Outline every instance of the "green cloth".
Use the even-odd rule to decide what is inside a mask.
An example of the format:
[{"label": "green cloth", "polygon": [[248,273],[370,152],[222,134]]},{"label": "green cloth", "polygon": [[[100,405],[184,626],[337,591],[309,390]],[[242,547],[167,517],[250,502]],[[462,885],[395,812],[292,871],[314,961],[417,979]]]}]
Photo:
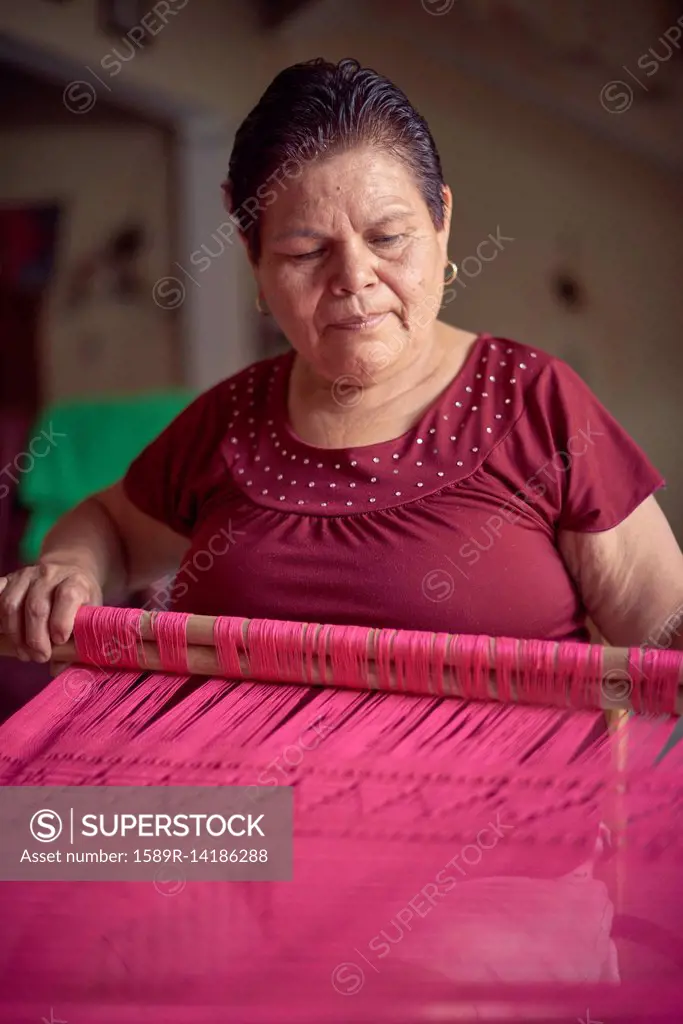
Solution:
[{"label": "green cloth", "polygon": [[124,475],[130,463],[195,397],[195,393],[180,389],[123,397],[68,401],[45,407],[33,429],[29,448],[34,460],[19,477],[18,489],[19,499],[29,512],[28,524],[21,542],[21,556],[28,564],[35,561],[46,533],[61,516],[91,494],[109,486]]}]

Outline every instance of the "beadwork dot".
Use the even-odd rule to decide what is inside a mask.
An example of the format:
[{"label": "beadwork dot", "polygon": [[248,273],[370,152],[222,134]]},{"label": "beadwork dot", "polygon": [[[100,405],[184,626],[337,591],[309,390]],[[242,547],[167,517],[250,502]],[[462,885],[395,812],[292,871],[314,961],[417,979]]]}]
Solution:
[{"label": "beadwork dot", "polygon": [[[268,426],[272,426],[273,425],[273,421],[274,420],[270,419],[266,421]],[[273,434],[272,436],[274,436]]]},{"label": "beadwork dot", "polygon": [[495,350],[497,347],[498,346],[494,343],[491,343],[489,348]]},{"label": "beadwork dot", "polygon": [[526,364],[524,363],[520,363],[519,366],[520,368],[525,369],[527,368]]},{"label": "beadwork dot", "polygon": [[303,464],[305,465],[308,465],[310,460],[306,458],[303,460]]},{"label": "beadwork dot", "polygon": [[304,504],[304,500],[303,499],[299,499],[297,503],[300,505]]},{"label": "beadwork dot", "polygon": [[322,469],[323,468],[323,464],[322,463],[318,463],[317,466],[318,469]]},{"label": "beadwork dot", "polygon": [[481,373],[477,373],[476,376],[477,379],[481,379],[482,378],[482,374]]},{"label": "beadwork dot", "polygon": [[503,360],[501,360],[500,365],[501,366],[503,367],[507,365],[507,362]]},{"label": "beadwork dot", "polygon": [[493,375],[489,375],[489,379],[490,381],[495,382],[495,376]]},{"label": "beadwork dot", "polygon": [[500,419],[502,418],[502,414],[496,414],[495,417],[496,419]]},{"label": "beadwork dot", "polygon": [[321,507],[327,507],[328,502],[321,502]]},{"label": "beadwork dot", "polygon": [[472,410],[470,411],[474,412],[478,411],[478,406],[474,405],[476,406],[472,406]]},{"label": "beadwork dot", "polygon": [[475,447],[472,448],[472,452],[474,453],[478,452],[479,448],[475,446]]},{"label": "beadwork dot", "polygon": [[394,469],[393,472],[394,474],[398,474],[399,472],[399,470],[398,469]]},{"label": "beadwork dot", "polygon": [[442,471],[438,471],[437,474],[438,477],[442,477],[444,476],[444,472]]},{"label": "beadwork dot", "polygon": [[432,451],[433,451],[433,454],[438,454],[438,448],[434,448]]},{"label": "beadwork dot", "polygon": [[238,439],[236,437],[232,437],[231,439],[231,443],[233,444],[237,444],[238,443]]},{"label": "beadwork dot", "polygon": [[457,436],[453,435],[451,435],[450,438],[451,441],[455,441],[457,440]]},{"label": "beadwork dot", "polygon": [[483,398],[487,398],[488,397],[488,393],[486,392],[482,392],[482,396]]},{"label": "beadwork dot", "polygon": [[434,428],[430,428],[429,432],[430,434],[434,434],[436,431],[436,429]]},{"label": "beadwork dot", "polygon": [[466,386],[465,390],[466,392],[470,393],[472,392],[472,388],[470,386]]},{"label": "beadwork dot", "polygon": [[296,460],[296,454],[293,454],[290,456],[291,460]]},{"label": "beadwork dot", "polygon": [[354,482],[352,482],[348,485],[352,488],[354,488],[356,487],[356,483]]},{"label": "beadwork dot", "polygon": [[510,381],[511,384],[515,384],[516,382],[516,378],[511,378]]},{"label": "beadwork dot", "polygon": [[506,354],[511,354],[512,352],[512,348],[507,348],[506,350]]},{"label": "beadwork dot", "polygon": [[373,457],[373,460],[371,460],[375,463],[379,463],[380,460],[379,457]]},{"label": "beadwork dot", "polygon": [[252,486],[252,482],[253,481],[250,480],[246,481],[246,486]]},{"label": "beadwork dot", "polygon": [[296,480],[294,480],[290,482],[291,487],[296,485]]},{"label": "beadwork dot", "polygon": [[422,482],[419,482],[415,485],[418,487],[422,487],[424,486]]},{"label": "beadwork dot", "polygon": [[418,438],[416,443],[418,444],[422,444],[424,439]]},{"label": "beadwork dot", "polygon": [[350,464],[353,468],[354,467],[357,465],[357,461],[356,460],[352,460]]},{"label": "beadwork dot", "polygon": [[275,442],[274,440],[274,447],[279,448],[280,446],[280,442],[276,440]]},{"label": "beadwork dot", "polygon": [[392,458],[396,460],[399,458],[399,455],[395,453],[396,454],[393,454]]},{"label": "beadwork dot", "polygon": [[334,483],[330,483],[330,488],[336,488],[336,483],[332,482]]},{"label": "beadwork dot", "polygon": [[275,438],[277,436],[275,432],[271,432],[270,436],[272,437],[270,438]]},{"label": "beadwork dot", "polygon": [[267,495],[269,490],[265,489],[261,491],[263,495]]},{"label": "beadwork dot", "polygon": [[395,492],[396,497],[397,496],[401,496],[401,492],[400,491],[396,491],[398,492]]},{"label": "beadwork dot", "polygon": [[371,483],[373,483],[377,482],[378,477],[372,477],[370,480]]},{"label": "beadwork dot", "polygon": [[449,418],[450,417],[446,414],[444,414],[443,417],[443,419],[447,421]]},{"label": "beadwork dot", "polygon": [[508,399],[505,399],[505,404],[509,404],[511,403],[511,399],[510,398],[506,398]]},{"label": "beadwork dot", "polygon": [[284,501],[285,500],[285,496],[281,495],[279,499],[280,501]]},{"label": "beadwork dot", "polygon": [[485,432],[492,433],[492,429],[491,427],[487,427]]},{"label": "beadwork dot", "polygon": [[348,500],[346,503],[347,506],[351,506],[352,505],[352,501]]},{"label": "beadwork dot", "polygon": [[244,474],[245,470],[242,468],[240,468],[237,470],[238,474]]},{"label": "beadwork dot", "polygon": [[423,462],[421,461],[417,461],[416,464],[417,467],[421,467],[423,466]]},{"label": "beadwork dot", "polygon": [[281,453],[282,456],[287,456],[287,451],[283,449]]},{"label": "beadwork dot", "polygon": [[455,402],[456,407],[462,408],[462,403],[458,401]]},{"label": "beadwork dot", "polygon": [[254,459],[255,462],[257,462],[261,461],[261,457],[259,456],[255,456]]},{"label": "beadwork dot", "polygon": [[250,432],[248,436],[251,438],[254,438],[256,436],[255,432]]},{"label": "beadwork dot", "polygon": [[460,467],[464,466],[462,461],[458,461],[457,464]]},{"label": "beadwork dot", "polygon": [[531,353],[530,354],[531,358],[537,358],[537,354],[533,352]]},{"label": "beadwork dot", "polygon": [[278,474],[277,478],[278,480],[282,480],[283,478],[283,474]]},{"label": "beadwork dot", "polygon": [[309,487],[313,487],[315,486],[314,482],[309,482],[308,485]]},{"label": "beadwork dot", "polygon": [[376,500],[376,498],[372,497],[371,497],[368,499],[370,503],[374,503]]}]

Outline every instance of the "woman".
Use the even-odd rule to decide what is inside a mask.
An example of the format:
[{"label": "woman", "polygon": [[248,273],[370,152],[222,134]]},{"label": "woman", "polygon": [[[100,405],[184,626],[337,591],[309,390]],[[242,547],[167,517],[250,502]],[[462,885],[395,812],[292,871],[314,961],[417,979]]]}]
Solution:
[{"label": "woman", "polygon": [[[133,462],[124,479],[65,515],[46,538],[38,564],[1,580],[0,629],[13,637],[19,656],[43,661],[70,635],[78,608],[178,572],[167,596],[176,611],[548,639],[588,640],[587,617],[614,644],[652,643],[683,602],[683,556],[654,496],[663,478],[568,365],[526,344],[448,326],[437,315],[458,270],[448,256],[452,199],[428,125],[392,83],[349,59],[333,66],[320,60],[293,66],[279,74],[237,133],[224,192],[256,279],[259,309],[273,316],[293,347],[290,353],[249,367],[200,396]],[[603,941],[594,976],[613,977],[610,946]],[[577,975],[563,955],[563,977]],[[520,977],[510,965],[498,977]]]},{"label": "woman", "polygon": [[554,639],[587,638],[587,613],[610,644],[656,643],[658,632],[683,603],[683,555],[653,495],[664,480],[568,365],[526,345],[452,327],[437,318],[445,287],[457,271],[448,254],[452,199],[429,128],[397,88],[349,60],[336,66],[314,61],[281,72],[237,133],[225,192],[255,275],[259,305],[274,317],[292,346],[292,353],[250,367],[204,393],[133,463],[124,479],[65,515],[45,540],[39,562],[0,581],[0,628],[14,639],[19,657],[48,661],[53,645],[69,638],[78,606],[98,603],[118,589],[146,586],[183,566],[171,594],[173,608],[191,612]]}]

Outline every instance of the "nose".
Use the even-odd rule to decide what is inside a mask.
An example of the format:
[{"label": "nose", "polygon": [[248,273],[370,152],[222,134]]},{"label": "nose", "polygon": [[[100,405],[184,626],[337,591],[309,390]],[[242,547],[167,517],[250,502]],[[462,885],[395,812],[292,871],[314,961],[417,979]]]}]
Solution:
[{"label": "nose", "polygon": [[339,247],[335,253],[331,262],[330,288],[334,295],[342,296],[355,295],[366,289],[374,286],[378,282],[374,264],[375,257],[365,244],[359,241],[355,243],[349,243]]}]

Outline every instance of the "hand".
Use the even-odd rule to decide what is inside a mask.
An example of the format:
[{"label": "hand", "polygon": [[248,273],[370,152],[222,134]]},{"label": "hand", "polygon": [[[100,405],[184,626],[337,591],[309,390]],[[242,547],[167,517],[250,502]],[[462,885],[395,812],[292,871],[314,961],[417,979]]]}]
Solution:
[{"label": "hand", "polygon": [[25,661],[47,662],[51,659],[53,646],[65,643],[71,637],[76,613],[82,605],[102,605],[102,589],[96,578],[85,570],[74,565],[45,562],[23,568],[0,579],[0,631],[10,639],[19,658]]}]

